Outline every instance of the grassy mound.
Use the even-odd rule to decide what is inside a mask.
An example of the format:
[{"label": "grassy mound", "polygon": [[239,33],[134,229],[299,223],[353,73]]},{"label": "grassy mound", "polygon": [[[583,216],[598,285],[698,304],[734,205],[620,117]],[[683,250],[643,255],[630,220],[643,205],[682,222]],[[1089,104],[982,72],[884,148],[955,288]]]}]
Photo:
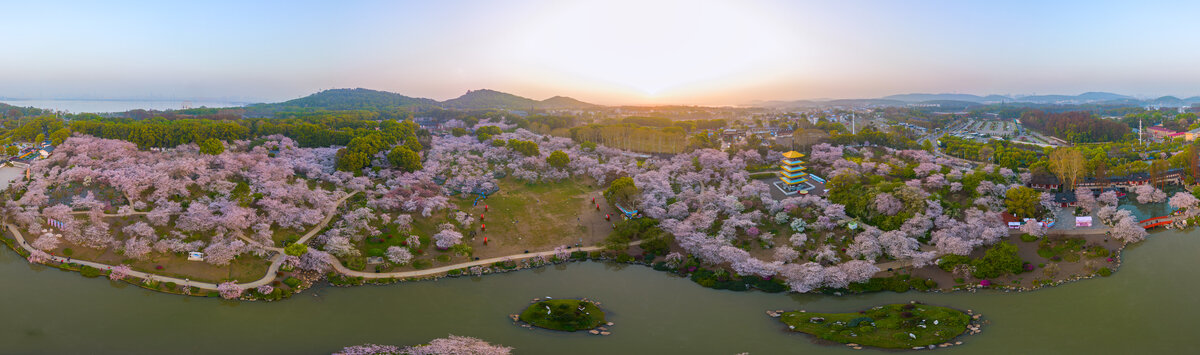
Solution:
[{"label": "grassy mound", "polygon": [[568,299],[556,299],[537,302],[531,305],[520,314],[519,319],[537,327],[548,329],[575,332],[573,331],[593,329],[605,323],[604,312],[591,302]]},{"label": "grassy mound", "polygon": [[854,313],[839,313],[785,312],[779,319],[796,331],[814,335],[822,339],[844,343],[853,343],[880,348],[907,349],[918,346],[925,346],[944,343],[965,332],[970,321],[970,316],[964,312],[950,308],[920,304],[890,304]]}]

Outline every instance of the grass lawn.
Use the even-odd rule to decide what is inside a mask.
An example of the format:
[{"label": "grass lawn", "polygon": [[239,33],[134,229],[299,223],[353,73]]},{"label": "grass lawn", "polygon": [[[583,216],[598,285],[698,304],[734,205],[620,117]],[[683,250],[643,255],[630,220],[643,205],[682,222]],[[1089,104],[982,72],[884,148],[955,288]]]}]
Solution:
[{"label": "grass lawn", "polygon": [[965,332],[971,317],[964,312],[949,308],[920,304],[892,304],[877,307],[864,311],[848,313],[785,312],[779,319],[791,327],[793,331],[811,334],[819,338],[845,344],[852,343],[881,348],[903,349],[944,343]]},{"label": "grass lawn", "polygon": [[596,328],[605,323],[604,312],[591,302],[569,299],[555,299],[537,302],[531,305],[522,312],[519,319],[532,325],[541,328],[571,332]]},{"label": "grass lawn", "polygon": [[478,206],[472,206],[473,199],[457,199],[453,201],[461,210],[474,213],[476,221],[475,230],[478,231],[479,216],[486,204],[488,208],[484,222],[488,228],[484,232],[491,241],[507,245],[513,244],[533,248],[544,246],[564,244],[563,236],[582,234],[579,221],[580,207],[585,201],[583,195],[591,191],[579,182],[570,179],[554,183],[542,183],[530,185],[508,179],[499,181],[500,191],[479,202]]},{"label": "grass lawn", "polygon": [[1086,240],[1082,238],[1043,238],[1039,243],[1037,254],[1045,259],[1053,261],[1060,261],[1077,262],[1080,258],[1080,254],[1084,251]]}]

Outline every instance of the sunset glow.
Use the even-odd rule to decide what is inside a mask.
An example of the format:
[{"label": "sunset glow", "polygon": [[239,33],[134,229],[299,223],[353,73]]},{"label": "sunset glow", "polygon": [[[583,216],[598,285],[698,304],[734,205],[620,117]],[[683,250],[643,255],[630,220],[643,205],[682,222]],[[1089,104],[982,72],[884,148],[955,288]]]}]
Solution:
[{"label": "sunset glow", "polygon": [[[1200,24],[1183,15],[1200,10],[1193,4],[1142,2],[1137,3],[1013,2],[1000,7],[976,2],[887,1],[803,2],[761,0],[741,1],[533,1],[513,2],[413,2],[371,1],[336,4],[313,2],[210,3],[206,6],[130,2],[92,3],[17,2],[4,6],[8,19],[0,24],[6,55],[0,57],[0,97],[45,98],[179,97],[196,98],[230,97],[261,102],[286,99],[329,88],[364,87],[444,100],[474,89],[489,88],[541,99],[561,94],[603,104],[741,104],[754,100],[878,97],[905,92],[956,92],[982,94],[1078,93],[1099,90],[1149,96],[1199,94],[1200,71],[1191,60],[1200,50],[1175,34],[1200,33]],[[77,26],[44,26],[44,14]],[[1097,21],[1114,16],[1122,21]]]}]

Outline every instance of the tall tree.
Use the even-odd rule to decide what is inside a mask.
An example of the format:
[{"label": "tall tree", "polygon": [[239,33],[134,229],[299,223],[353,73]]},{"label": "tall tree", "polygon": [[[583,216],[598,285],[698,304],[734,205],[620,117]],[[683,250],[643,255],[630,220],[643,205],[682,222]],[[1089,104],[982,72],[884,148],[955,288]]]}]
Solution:
[{"label": "tall tree", "polygon": [[1060,180],[1067,188],[1067,190],[1073,190],[1079,178],[1084,170],[1084,159],[1081,153],[1077,149],[1071,148],[1058,148],[1050,154],[1049,164],[1049,168]]}]

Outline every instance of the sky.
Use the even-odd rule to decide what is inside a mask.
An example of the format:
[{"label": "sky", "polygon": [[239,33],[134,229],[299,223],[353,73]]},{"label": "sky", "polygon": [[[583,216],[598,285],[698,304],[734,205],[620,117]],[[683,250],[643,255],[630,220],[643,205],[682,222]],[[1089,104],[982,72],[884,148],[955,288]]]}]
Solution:
[{"label": "sky", "polygon": [[600,104],[674,104],[735,105],[757,100],[866,98],[913,92],[1029,95],[1106,91],[1143,97],[1200,95],[1200,22],[1192,17],[1200,11],[1198,2],[1118,1],[702,1],[619,0],[597,1],[206,1],[202,2],[120,1],[0,1],[0,97],[41,99],[66,98],[110,99],[181,98],[273,102],[304,96],[323,89],[360,87],[443,100],[485,87],[536,99],[562,95]]}]

